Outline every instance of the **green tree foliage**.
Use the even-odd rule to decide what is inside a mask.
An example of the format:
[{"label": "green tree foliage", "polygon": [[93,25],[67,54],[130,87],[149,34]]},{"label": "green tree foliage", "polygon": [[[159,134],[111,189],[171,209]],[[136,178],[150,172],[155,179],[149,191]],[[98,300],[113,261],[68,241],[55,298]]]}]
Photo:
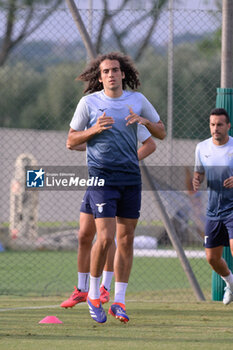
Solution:
[{"label": "green tree foliage", "polygon": [[32,127],[38,129],[54,129],[58,130],[67,129],[76,105],[82,94],[82,85],[74,80],[77,75],[77,65],[62,64],[54,67],[47,68],[43,74],[45,83],[44,87],[38,95],[34,105],[31,104],[27,106],[22,115],[26,127],[31,119],[31,115],[33,115]]},{"label": "green tree foliage", "polygon": [[221,52],[220,51],[221,45],[221,36],[222,32],[220,27],[216,32],[215,31],[211,37],[203,40],[198,44],[198,48],[203,55],[211,57],[217,53]]},{"label": "green tree foliage", "polygon": [[[62,64],[52,67],[48,67],[45,71],[41,73],[29,68],[26,64],[20,63],[13,67],[7,66],[0,70],[0,88],[3,93],[0,96],[1,113],[0,116],[0,125],[3,127],[24,128],[43,129],[52,129],[56,130],[67,129],[75,107],[82,94],[82,87],[81,83],[74,81],[81,68],[78,68],[77,65],[66,64]],[[4,88],[7,83],[8,89]]]},{"label": "green tree foliage", "polygon": [[[10,66],[6,65],[5,67],[0,69],[0,88],[1,92],[0,97],[0,104],[1,108],[0,119],[2,127],[11,127],[15,128],[22,127],[25,125],[23,121],[22,114],[27,106],[30,104],[34,105],[37,97],[39,93],[43,88],[45,83],[43,77],[37,72],[32,69],[25,63],[19,63],[14,66]],[[27,126],[30,127],[31,123]]]},{"label": "green tree foliage", "polygon": [[160,55],[155,53],[153,48],[149,48],[145,54],[143,58],[137,65],[137,67],[140,73],[140,78],[141,84],[140,90],[149,100],[156,108],[164,123],[166,123],[167,111],[167,60],[166,56]]},{"label": "green tree foliage", "polygon": [[[173,94],[173,138],[195,138],[202,139],[209,136],[208,118],[210,110],[215,107],[216,93],[216,89],[219,85],[220,73],[220,51],[211,57],[207,56],[196,47],[200,44],[193,45],[187,44],[176,47],[174,55]],[[167,57],[154,54],[148,51],[143,60],[138,66],[143,84],[141,90],[149,99],[156,108],[165,124],[167,121],[167,67],[168,66]]]},{"label": "green tree foliage", "polygon": [[[86,62],[76,63],[62,63],[45,67],[44,70],[33,68],[29,63],[17,63],[12,66],[6,65],[0,69],[0,87],[1,91],[0,98],[1,111],[0,116],[0,127],[27,128],[51,130],[67,130],[78,101],[83,94],[83,84],[74,80],[82,70]],[[215,106],[216,94],[216,89],[219,85],[220,73],[220,49],[215,51],[214,55],[206,55],[205,51],[199,48],[205,41],[182,45],[175,46],[174,59],[174,75],[173,138],[195,138],[202,139],[209,136],[208,116],[211,109]],[[156,53],[154,47],[149,47],[144,53],[144,57],[137,64],[141,79],[142,85],[140,89],[148,98],[157,109],[162,119],[166,125],[167,107],[167,68],[168,64],[166,52]]]},{"label": "green tree foliage", "polygon": [[197,48],[187,44],[185,47],[180,48],[178,52],[176,52],[174,66],[174,111],[173,136],[176,138],[197,138],[202,139],[208,137],[209,133],[208,121],[208,117],[211,109],[215,107],[216,95],[216,89],[219,85],[220,73],[220,53],[208,58],[197,50]]}]

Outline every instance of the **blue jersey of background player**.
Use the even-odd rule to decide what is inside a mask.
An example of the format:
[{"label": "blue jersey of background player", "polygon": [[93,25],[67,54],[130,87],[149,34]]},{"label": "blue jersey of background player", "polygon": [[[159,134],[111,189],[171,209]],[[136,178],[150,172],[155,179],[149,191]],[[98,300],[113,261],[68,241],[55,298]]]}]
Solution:
[{"label": "blue jersey of background player", "polygon": [[233,254],[233,138],[227,134],[231,126],[228,114],[226,110],[221,108],[217,108],[212,111],[210,117],[210,130],[212,137],[198,144],[196,148],[195,163],[195,169],[193,181],[193,187],[196,192],[199,188],[201,183],[206,175],[209,194],[207,209],[207,217],[205,227],[205,238],[204,243],[207,260],[215,272],[219,274],[226,283],[225,293],[223,299],[223,304],[229,304],[233,299],[233,274],[229,269],[225,260],[222,258],[223,246],[230,245],[232,256]]}]

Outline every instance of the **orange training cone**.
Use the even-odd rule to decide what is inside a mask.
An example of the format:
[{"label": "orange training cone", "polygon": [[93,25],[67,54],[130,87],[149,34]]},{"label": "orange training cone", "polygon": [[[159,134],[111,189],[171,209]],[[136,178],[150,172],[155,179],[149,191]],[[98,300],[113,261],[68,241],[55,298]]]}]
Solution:
[{"label": "orange training cone", "polygon": [[39,324],[46,323],[55,324],[59,324],[64,323],[55,316],[46,316],[45,318],[38,322],[41,323]]}]

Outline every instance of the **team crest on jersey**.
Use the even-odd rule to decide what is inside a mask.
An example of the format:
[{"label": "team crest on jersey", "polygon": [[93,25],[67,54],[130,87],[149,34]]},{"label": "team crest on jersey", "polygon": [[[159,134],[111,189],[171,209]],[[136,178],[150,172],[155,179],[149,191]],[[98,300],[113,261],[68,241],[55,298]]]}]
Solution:
[{"label": "team crest on jersey", "polygon": [[98,208],[98,212],[101,213],[103,212],[103,206],[107,204],[105,203],[97,203],[96,205]]},{"label": "team crest on jersey", "polygon": [[129,104],[125,105],[130,109],[134,108],[133,107],[132,105],[127,105]]}]

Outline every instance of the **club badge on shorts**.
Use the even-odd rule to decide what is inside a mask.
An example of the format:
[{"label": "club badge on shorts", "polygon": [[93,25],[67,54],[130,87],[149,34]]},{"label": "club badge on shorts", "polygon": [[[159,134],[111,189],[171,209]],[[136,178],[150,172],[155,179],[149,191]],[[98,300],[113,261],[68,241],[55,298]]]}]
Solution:
[{"label": "club badge on shorts", "polygon": [[98,212],[101,213],[103,212],[103,206],[107,204],[105,203],[99,203],[101,204],[97,203],[96,205],[98,208]]}]

